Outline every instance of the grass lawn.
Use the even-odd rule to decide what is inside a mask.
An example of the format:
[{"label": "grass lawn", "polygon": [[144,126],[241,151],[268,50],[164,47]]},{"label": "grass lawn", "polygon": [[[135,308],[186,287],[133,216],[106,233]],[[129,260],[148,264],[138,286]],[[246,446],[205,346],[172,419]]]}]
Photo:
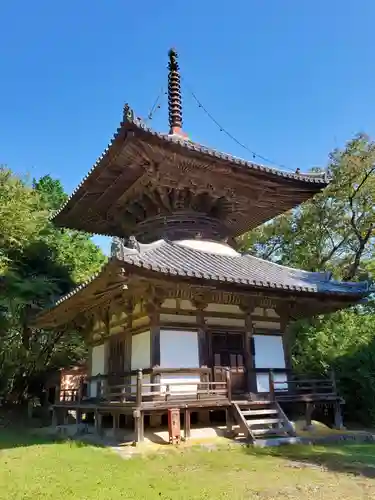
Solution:
[{"label": "grass lawn", "polygon": [[148,499],[269,499],[356,499],[375,498],[375,480],[365,476],[373,476],[371,465],[375,466],[375,445],[352,445],[332,447],[285,447],[279,449],[255,451],[251,448],[231,447],[211,451],[195,447],[177,450],[167,447],[164,454],[158,454],[125,460],[110,450],[68,442],[50,442],[43,439],[5,430],[0,430],[0,499],[56,499],[60,500],[71,499]]}]

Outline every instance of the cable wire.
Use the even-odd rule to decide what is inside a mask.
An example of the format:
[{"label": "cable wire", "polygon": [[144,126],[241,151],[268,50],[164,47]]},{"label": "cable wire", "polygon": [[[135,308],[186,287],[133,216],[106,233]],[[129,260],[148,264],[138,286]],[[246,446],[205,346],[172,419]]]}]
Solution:
[{"label": "cable wire", "polygon": [[148,124],[148,122],[152,120],[157,110],[161,108],[161,103],[159,103],[163,94],[165,95],[166,93],[164,89],[164,87],[162,87],[150,110],[150,111],[147,116],[145,123]]},{"label": "cable wire", "polygon": [[187,89],[197,104],[199,108],[201,108],[216,126],[232,140],[238,145],[253,155],[253,159],[258,158],[267,163],[272,164],[282,169],[291,171],[296,172],[296,170],[274,161],[250,149],[250,148],[240,141],[224,127],[220,124],[201,102],[196,95],[186,83],[184,80],[184,84]]}]

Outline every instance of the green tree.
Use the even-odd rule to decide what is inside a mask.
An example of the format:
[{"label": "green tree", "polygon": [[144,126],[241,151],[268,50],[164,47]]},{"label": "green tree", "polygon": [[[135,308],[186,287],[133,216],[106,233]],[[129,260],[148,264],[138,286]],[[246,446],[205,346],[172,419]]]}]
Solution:
[{"label": "green tree", "polygon": [[0,273],[4,273],[9,262],[8,252],[15,249],[21,249],[36,238],[44,225],[47,213],[43,208],[38,195],[32,188],[28,186],[25,180],[13,175],[10,169],[0,165]]},{"label": "green tree", "polygon": [[[3,238],[2,255],[5,255],[0,290],[0,328],[2,341],[0,347],[0,378],[3,392],[15,391],[21,398],[25,396],[33,382],[49,370],[81,359],[85,352],[85,346],[82,338],[78,332],[63,329],[54,331],[37,330],[31,326],[31,321],[35,313],[69,291],[77,284],[97,272],[105,260],[105,256],[91,240],[89,235],[54,227],[48,218],[59,205],[67,199],[60,182],[46,176],[30,185],[7,170],[0,188],[0,199],[8,200],[10,208],[1,212],[11,220],[2,221],[3,227],[13,231],[14,237]],[[14,213],[23,215],[18,219],[16,228],[12,228]]]},{"label": "green tree", "polygon": [[[350,280],[371,279],[375,270],[374,233],[375,213],[375,143],[362,133],[350,140],[342,150],[336,150],[330,155],[328,165],[325,171],[331,181],[328,187],[310,201],[245,235],[240,241],[242,248],[258,256],[286,265],[313,271],[331,270],[336,279]],[[373,305],[369,303],[331,314],[297,322],[291,327],[294,334],[293,357],[295,369],[303,373],[327,374],[329,369],[335,368],[339,377],[340,389],[346,400],[348,414],[367,423],[375,424],[375,318]]]},{"label": "green tree", "polygon": [[372,259],[375,216],[375,143],[362,133],[349,142],[343,150],[335,150],[330,156],[330,160],[325,172],[332,181],[325,190],[298,208],[277,218],[247,234],[240,241],[241,247],[254,254],[286,265],[303,268],[307,270],[316,271],[324,269],[331,270],[337,278],[347,280],[360,279],[369,269],[367,263]]}]

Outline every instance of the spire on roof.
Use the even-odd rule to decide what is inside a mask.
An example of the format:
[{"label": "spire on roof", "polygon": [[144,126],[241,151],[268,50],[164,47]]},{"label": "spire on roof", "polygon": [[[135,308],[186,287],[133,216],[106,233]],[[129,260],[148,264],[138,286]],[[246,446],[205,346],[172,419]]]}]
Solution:
[{"label": "spire on roof", "polygon": [[182,131],[182,104],[180,80],[179,66],[177,61],[178,57],[177,53],[174,49],[170,49],[169,53],[168,74],[168,104],[169,118],[170,134],[176,134],[185,137],[185,135]]}]

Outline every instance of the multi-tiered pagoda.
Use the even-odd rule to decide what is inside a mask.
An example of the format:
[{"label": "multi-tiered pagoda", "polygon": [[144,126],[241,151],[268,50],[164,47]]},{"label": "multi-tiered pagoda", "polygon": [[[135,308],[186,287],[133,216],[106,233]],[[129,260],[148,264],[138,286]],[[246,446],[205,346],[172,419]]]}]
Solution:
[{"label": "multi-tiered pagoda", "polygon": [[[37,325],[44,328],[81,328],[89,346],[89,394],[57,403],[56,408],[76,408],[78,413],[94,411],[99,427],[102,414],[111,413],[117,426],[120,413],[135,418],[137,439],[142,439],[144,416],[151,415],[152,424],[171,406],[185,409],[185,426],[189,428],[190,412],[199,412],[201,419],[215,408],[226,408],[229,422],[232,414],[251,438],[272,432],[288,419],[279,406],[284,401],[332,401],[339,410],[339,400],[332,381],[332,390],[303,392],[298,384],[292,382],[288,325],[294,319],[344,308],[361,300],[368,294],[368,283],[347,283],[334,281],[329,273],[309,272],[282,266],[236,251],[235,238],[309,199],[327,185],[324,175],[283,172],[224,154],[194,142],[182,131],[182,110],[179,71],[176,52],[169,52],[168,98],[170,134],[159,133],[147,128],[127,104],[124,108],[123,119],[110,144],[68,200],[54,216],[54,223],[58,226],[114,237],[110,258],[101,271],[39,315]],[[268,410],[268,423],[264,431],[261,421],[257,423],[256,412]],[[251,403],[264,401],[261,410],[253,410]]]}]

